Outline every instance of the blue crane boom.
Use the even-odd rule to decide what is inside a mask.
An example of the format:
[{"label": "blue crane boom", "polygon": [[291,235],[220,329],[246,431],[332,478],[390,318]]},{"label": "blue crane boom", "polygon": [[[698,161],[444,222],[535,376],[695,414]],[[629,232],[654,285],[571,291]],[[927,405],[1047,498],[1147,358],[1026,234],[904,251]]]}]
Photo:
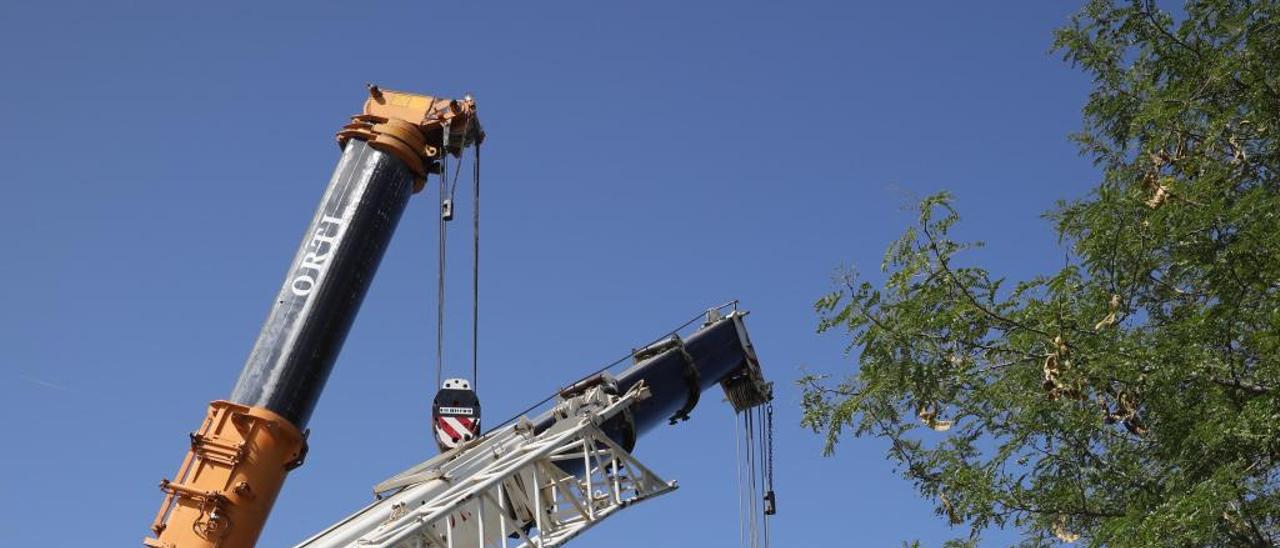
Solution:
[{"label": "blue crane boom", "polygon": [[574,384],[557,394],[555,407],[534,417],[524,417],[411,468],[375,486],[376,501],[300,544],[298,548],[451,546],[456,547],[559,546],[620,509],[675,490],[677,484],[663,480],[631,454],[639,439],[653,428],[682,422],[698,403],[702,392],[720,384],[735,411],[746,411],[772,400],[771,384],[765,380],[745,326],[745,312],[735,310],[723,316],[713,308],[703,325],[687,338],[673,335],[632,353],[635,363],[615,377],[604,371]]}]

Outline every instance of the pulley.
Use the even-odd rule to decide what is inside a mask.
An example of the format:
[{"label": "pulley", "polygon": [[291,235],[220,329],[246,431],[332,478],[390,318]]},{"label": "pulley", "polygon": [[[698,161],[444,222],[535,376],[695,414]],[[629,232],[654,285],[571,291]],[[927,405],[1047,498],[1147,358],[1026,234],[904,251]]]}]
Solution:
[{"label": "pulley", "polygon": [[445,380],[434,399],[432,407],[432,419],[436,442],[441,452],[447,451],[478,438],[481,432],[480,428],[481,410],[480,403],[468,380],[457,378],[451,378]]}]

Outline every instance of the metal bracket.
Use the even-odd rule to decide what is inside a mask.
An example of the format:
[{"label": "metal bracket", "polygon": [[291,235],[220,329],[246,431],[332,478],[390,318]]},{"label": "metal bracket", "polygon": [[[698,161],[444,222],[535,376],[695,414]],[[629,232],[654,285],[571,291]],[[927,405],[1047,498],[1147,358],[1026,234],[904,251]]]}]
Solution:
[{"label": "metal bracket", "polygon": [[686,349],[683,341],[678,335],[672,334],[671,336],[646,347],[632,351],[633,361],[637,363],[671,352],[678,352],[683,359],[684,369],[682,373],[688,392],[684,405],[668,418],[669,424],[673,425],[689,419],[689,414],[696,406],[700,399],[701,392],[700,381],[700,374],[695,365],[695,360]]},{"label": "metal bracket", "polygon": [[453,199],[444,199],[441,203],[441,218],[445,221],[451,221],[454,216]]},{"label": "metal bracket", "polygon": [[696,406],[700,399],[701,392],[700,383],[700,374],[692,357],[681,342],[677,348],[684,360],[685,366],[683,376],[688,391],[688,395],[684,405],[669,418],[669,425],[674,425],[689,419],[689,414]]}]

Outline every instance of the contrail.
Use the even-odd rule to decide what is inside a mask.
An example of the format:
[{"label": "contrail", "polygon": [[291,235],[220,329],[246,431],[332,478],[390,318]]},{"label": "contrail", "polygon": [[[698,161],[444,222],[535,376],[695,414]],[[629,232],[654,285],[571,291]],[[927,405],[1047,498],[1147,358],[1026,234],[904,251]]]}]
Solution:
[{"label": "contrail", "polygon": [[21,379],[36,385],[61,391],[69,392],[74,391],[71,387],[26,375],[18,375]]}]

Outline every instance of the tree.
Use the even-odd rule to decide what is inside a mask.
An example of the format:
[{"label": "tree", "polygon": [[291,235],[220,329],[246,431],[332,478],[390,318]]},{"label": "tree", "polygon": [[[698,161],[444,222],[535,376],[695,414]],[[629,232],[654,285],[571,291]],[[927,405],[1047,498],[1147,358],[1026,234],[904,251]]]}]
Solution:
[{"label": "tree", "polygon": [[1030,546],[1070,542],[1115,546],[1273,546],[1280,541],[1280,152],[1275,135],[1280,126],[1280,5],[1274,1],[1191,0],[1176,16],[1145,0],[1126,3],[1092,0],[1055,37],[1055,49],[1094,78],[1077,143],[1100,168],[1103,180],[1087,197],[1059,204],[1049,214],[1070,257],[1063,269],[1013,284],[962,261],[962,251],[978,244],[952,240],[949,230],[959,218],[946,193],[923,200],[918,221],[886,252],[883,284],[873,284],[850,272],[817,305],[820,331],[846,330],[858,371],[845,379],[803,377],[804,425],[826,436],[828,453],[845,433],[888,439],[888,457],[950,523],[967,525],[971,544],[989,527],[1016,527]]}]

